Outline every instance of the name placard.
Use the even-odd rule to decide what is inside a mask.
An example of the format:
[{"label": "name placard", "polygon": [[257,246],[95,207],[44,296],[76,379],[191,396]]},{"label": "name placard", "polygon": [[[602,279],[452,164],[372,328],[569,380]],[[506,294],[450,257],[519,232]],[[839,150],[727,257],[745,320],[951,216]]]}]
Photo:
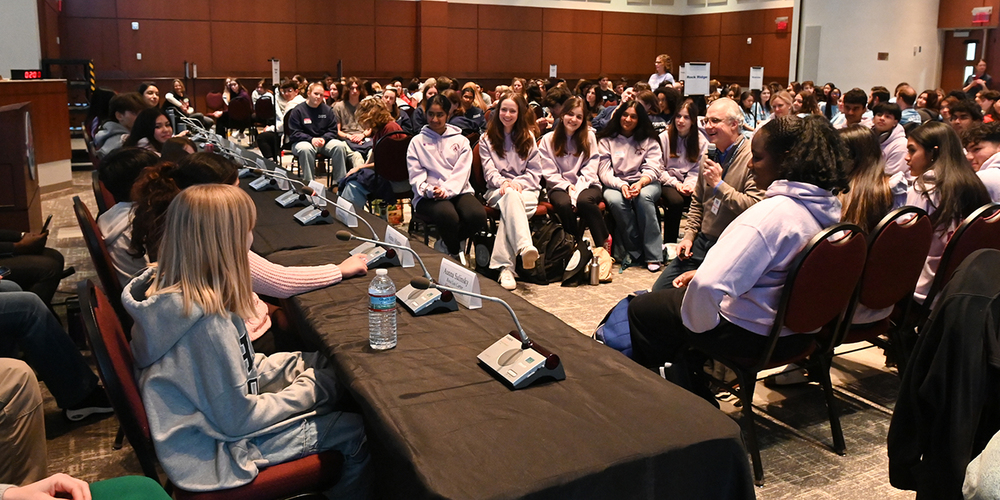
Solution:
[{"label": "name placard", "polygon": [[350,228],[358,227],[358,223],[354,205],[344,198],[337,197],[336,204],[335,215],[338,220]]},{"label": "name placard", "polygon": [[710,63],[690,62],[686,63],[685,80],[685,95],[710,95]]},{"label": "name placard", "polygon": [[[476,293],[480,293],[480,287],[477,274],[466,268],[443,257],[441,264],[439,276],[437,281],[442,284],[456,289]],[[469,309],[477,309],[482,307],[482,300],[478,298],[456,293],[455,296],[456,301]]]},{"label": "name placard", "polygon": [[[410,243],[407,237],[400,232],[396,230],[391,226],[387,226],[385,236],[385,242],[410,248]],[[414,267],[415,263],[414,257],[411,253],[404,251],[396,251],[402,267]]]},{"label": "name placard", "polygon": [[324,207],[328,204],[322,197],[326,197],[326,187],[321,183],[314,180],[309,182],[308,186],[314,190],[314,194],[310,197],[313,204],[317,206]]},{"label": "name placard", "polygon": [[288,172],[280,167],[276,167],[274,170],[276,180],[278,184],[279,189],[287,191],[291,188],[290,184],[286,178],[288,177]]}]

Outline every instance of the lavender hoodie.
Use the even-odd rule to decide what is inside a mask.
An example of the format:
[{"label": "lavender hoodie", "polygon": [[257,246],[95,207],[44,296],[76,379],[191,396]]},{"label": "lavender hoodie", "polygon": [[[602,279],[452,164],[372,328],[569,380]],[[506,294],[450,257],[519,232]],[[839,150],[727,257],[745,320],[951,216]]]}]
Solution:
[{"label": "lavender hoodie", "polygon": [[567,140],[566,149],[567,153],[563,156],[556,156],[553,144],[554,140],[554,133],[545,134],[540,142],[539,146],[543,175],[546,180],[549,189],[569,191],[569,186],[574,185],[579,192],[592,186],[599,186],[598,167],[600,157],[597,142],[593,131],[588,131],[589,155],[577,154],[575,143],[571,140]]},{"label": "lavender hoodie", "polygon": [[664,156],[664,170],[659,179],[664,186],[672,186],[687,185],[693,189],[697,181],[700,169],[701,161],[707,151],[708,141],[704,133],[696,127],[692,127],[689,133],[699,133],[699,147],[698,162],[688,162],[684,138],[678,137],[677,146],[677,158],[671,157],[670,142],[668,131],[661,132],[660,139]]},{"label": "lavender hoodie", "polygon": [[645,174],[651,181],[659,179],[662,167],[662,150],[657,137],[647,138],[642,144],[638,144],[631,138],[620,135],[600,139],[598,143],[600,157],[598,172],[601,181],[605,187],[621,190],[622,186],[636,182]]},{"label": "lavender hoodie", "polygon": [[987,189],[993,202],[1000,202],[1000,153],[996,153],[989,158],[978,170],[977,174]]},{"label": "lavender hoodie", "polygon": [[538,149],[532,135],[532,144],[526,158],[522,159],[518,154],[510,134],[505,134],[504,157],[502,158],[494,151],[487,135],[483,134],[479,143],[484,175],[488,188],[493,190],[500,189],[504,181],[509,180],[520,185],[522,189],[530,191],[539,191],[542,172],[541,160]]},{"label": "lavender hoodie", "polygon": [[470,181],[473,154],[468,139],[462,135],[459,127],[448,124],[443,135],[439,135],[428,126],[424,126],[418,135],[413,138],[407,150],[407,165],[410,182],[414,195],[412,202],[414,207],[425,197],[433,198],[433,187],[439,187],[444,191],[447,199],[466,193],[474,193]]},{"label": "lavender hoodie", "polygon": [[902,125],[897,124],[887,137],[880,145],[883,158],[886,164],[885,169],[886,174],[893,175],[899,172],[909,172],[909,166],[905,160],[907,139]]},{"label": "lavender hoodie", "polygon": [[[718,326],[721,317],[740,327],[760,335],[769,335],[790,265],[809,240],[823,229],[841,220],[841,203],[832,193],[811,184],[778,179],[766,190],[765,199],[749,208],[735,219],[722,233],[718,242],[709,252],[690,284],[682,303],[681,312],[684,325],[697,334]],[[781,333],[782,337],[794,333],[786,328]]]}]

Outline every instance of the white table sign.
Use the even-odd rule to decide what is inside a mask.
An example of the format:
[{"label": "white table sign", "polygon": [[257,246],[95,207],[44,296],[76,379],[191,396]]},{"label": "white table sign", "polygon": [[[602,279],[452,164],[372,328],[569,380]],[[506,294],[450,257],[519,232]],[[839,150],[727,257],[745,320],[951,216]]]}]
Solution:
[{"label": "white table sign", "polygon": [[[446,286],[461,290],[479,294],[480,292],[480,287],[477,274],[466,268],[445,258],[443,258],[441,263],[438,282]],[[482,300],[478,298],[456,293],[455,298],[459,303],[470,309],[477,309],[482,307]]]}]

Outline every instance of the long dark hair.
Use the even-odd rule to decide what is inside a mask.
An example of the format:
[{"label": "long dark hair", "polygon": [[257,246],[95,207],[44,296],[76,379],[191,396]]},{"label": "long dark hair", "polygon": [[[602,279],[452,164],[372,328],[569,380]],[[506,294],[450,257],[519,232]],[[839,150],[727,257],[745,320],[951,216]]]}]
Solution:
[{"label": "long dark hair", "polygon": [[[700,153],[700,134],[697,123],[697,107],[693,100],[689,99],[685,99],[677,109],[674,120],[683,109],[687,111],[691,125],[688,134],[684,139],[685,153],[685,160],[691,163],[698,162]],[[667,130],[668,134],[669,158],[678,158],[678,141],[680,137],[673,119],[669,125]]]},{"label": "long dark hair", "polygon": [[870,235],[883,217],[892,209],[893,203],[892,193],[889,184],[889,176],[885,174],[885,164],[877,136],[871,129],[860,124],[855,124],[838,131],[847,148],[851,162],[848,174],[850,192],[843,197],[842,221],[856,224]]},{"label": "long dark hair", "polygon": [[128,147],[135,147],[141,139],[147,139],[149,146],[158,152],[162,150],[162,145],[155,140],[156,121],[161,116],[167,117],[160,107],[151,107],[143,110],[137,115],[130,133],[123,146]]},{"label": "long dark hair", "polygon": [[[580,97],[574,96],[566,100],[563,105],[562,111],[562,115],[570,114],[577,107],[582,108],[582,115],[583,119],[580,125],[571,137],[576,150],[575,156],[583,155],[586,157],[590,157],[590,141],[588,140],[589,130],[588,124],[590,117],[587,107],[586,101]],[[560,120],[559,125],[553,133],[553,146],[554,152],[557,157],[565,156],[568,152],[566,147],[568,140],[565,125],[565,120]]]},{"label": "long dark hair", "polygon": [[184,189],[192,185],[217,183],[226,184],[233,184],[238,177],[238,166],[223,156],[214,153],[202,152],[185,156],[177,164],[166,162],[145,169],[136,181],[130,197],[134,203],[134,213],[132,223],[132,235],[129,253],[135,257],[148,255],[150,262],[156,262],[158,253],[158,246],[162,237],[164,216],[172,200]]},{"label": "long dark hair", "polygon": [[939,196],[939,204],[930,216],[931,221],[938,230],[946,230],[951,223],[959,221],[981,206],[991,202],[991,198],[982,182],[972,169],[964,154],[960,139],[952,127],[940,122],[931,121],[921,125],[910,132],[909,138],[925,149],[925,154],[930,160],[929,170],[935,171],[933,185],[929,186],[922,175],[915,180],[913,188],[931,201],[930,192],[936,190]]},{"label": "long dark hair", "polygon": [[616,137],[621,134],[621,119],[627,109],[634,109],[638,118],[638,122],[631,138],[638,144],[650,138],[656,138],[656,132],[644,107],[639,101],[634,100],[620,106],[614,113],[610,121],[598,134],[597,138],[599,139]]},{"label": "long dark hair", "polygon": [[512,100],[518,108],[518,116],[513,126],[511,133],[514,149],[522,160],[527,158],[534,144],[534,138],[532,134],[532,120],[529,116],[528,106],[523,96],[513,92],[507,92],[499,98],[497,107],[492,114],[486,129],[486,135],[494,152],[501,158],[505,158],[505,129],[503,124],[500,120],[500,108],[504,100]]},{"label": "long dark hair", "polygon": [[808,116],[801,118],[791,115],[770,120],[759,130],[764,133],[765,147],[772,158],[780,159],[777,178],[798,182],[808,183],[829,191],[835,195],[848,192],[849,188],[846,172],[850,161],[843,141],[827,120],[818,116]]}]

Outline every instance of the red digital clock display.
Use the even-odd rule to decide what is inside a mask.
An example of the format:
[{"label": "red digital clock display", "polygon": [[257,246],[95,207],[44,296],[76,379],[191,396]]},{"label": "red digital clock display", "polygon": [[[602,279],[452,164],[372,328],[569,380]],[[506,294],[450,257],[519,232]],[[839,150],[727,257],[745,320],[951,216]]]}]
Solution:
[{"label": "red digital clock display", "polygon": [[11,78],[14,80],[23,80],[42,79],[42,72],[39,70],[11,70]]}]

